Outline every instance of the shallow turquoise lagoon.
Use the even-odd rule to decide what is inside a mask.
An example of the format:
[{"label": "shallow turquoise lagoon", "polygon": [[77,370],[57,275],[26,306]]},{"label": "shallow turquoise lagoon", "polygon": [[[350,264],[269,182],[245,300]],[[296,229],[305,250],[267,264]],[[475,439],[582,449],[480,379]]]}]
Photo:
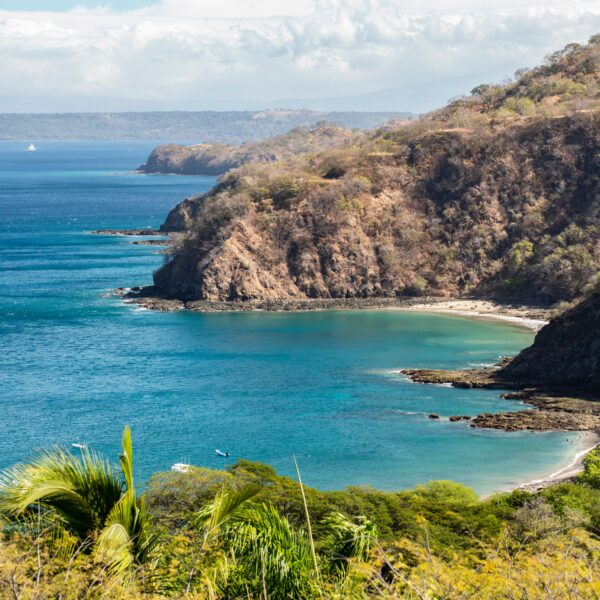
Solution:
[{"label": "shallow turquoise lagoon", "polygon": [[158,226],[170,208],[182,198],[211,188],[213,178],[136,175],[130,171],[142,162],[154,143],[36,142],[38,153],[24,153],[25,143],[0,143],[0,468],[31,456],[37,449],[49,444],[82,441],[115,457],[122,426],[129,422],[133,429],[140,480],[179,461],[219,468],[231,463],[214,455],[215,447],[231,452],[231,456],[269,462],[284,473],[293,474],[292,454],[296,455],[307,484],[326,489],[365,484],[393,490],[440,478],[462,481],[485,493],[557,470],[578,450],[578,437],[559,433],[509,433],[471,429],[467,424],[428,420],[432,411],[443,416],[523,409],[519,403],[500,399],[497,391],[472,391],[411,384],[396,372],[405,367],[460,368],[494,361],[532,343],[532,332],[511,325],[437,315],[388,311],[298,313],[294,314],[220,314],[154,313],[124,304],[107,293],[116,287],[146,284],[163,259],[155,247],[131,245],[126,238],[90,236],[90,229]]}]

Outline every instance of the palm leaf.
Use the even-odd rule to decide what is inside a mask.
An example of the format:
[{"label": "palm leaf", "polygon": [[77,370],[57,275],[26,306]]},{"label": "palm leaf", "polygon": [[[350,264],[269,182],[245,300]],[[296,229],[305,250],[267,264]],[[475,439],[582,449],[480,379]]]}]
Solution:
[{"label": "palm leaf", "polygon": [[122,494],[122,485],[109,463],[93,452],[85,451],[80,458],[74,456],[69,452],[57,447],[47,450],[28,464],[18,464],[0,473],[0,511],[9,516],[22,515],[37,503],[47,509],[54,510],[79,537],[84,538],[101,526],[112,508]]},{"label": "palm leaf", "polygon": [[119,573],[126,571],[134,562],[134,558],[132,550],[132,542],[128,530],[120,523],[116,522],[103,529],[98,538],[96,546],[96,551],[99,558],[108,564],[109,568],[112,572]]},{"label": "palm leaf", "polygon": [[203,529],[205,541],[217,532],[221,526],[234,516],[246,503],[257,495],[263,487],[259,484],[249,484],[238,490],[228,490],[224,489],[215,498],[212,503],[206,506],[197,513],[195,521],[196,526]]},{"label": "palm leaf", "polygon": [[122,453],[119,458],[126,486],[126,490],[130,491],[134,490],[133,465],[133,451],[131,435],[131,431],[128,425],[126,425],[122,436]]},{"label": "palm leaf", "polygon": [[133,450],[130,427],[126,425],[122,438],[122,453],[120,457],[120,462],[126,487],[126,491],[115,504],[108,515],[98,539],[97,550],[99,555],[109,566],[111,572],[122,572],[126,570],[134,563],[142,564],[151,560],[154,556],[159,544],[159,538],[153,531],[153,525],[145,505],[143,498],[138,498],[134,487],[133,468]]},{"label": "palm leaf", "polygon": [[236,562],[237,576],[231,577],[230,588],[226,593],[236,595],[237,590],[231,588],[235,581],[243,581],[253,588],[255,595],[264,595],[265,588],[270,599],[310,597],[315,585],[313,564],[309,540],[303,532],[295,532],[288,521],[274,507],[261,504],[247,507],[237,513],[226,525],[227,537]]},{"label": "palm leaf", "polygon": [[331,573],[341,576],[345,576],[351,559],[366,560],[370,550],[375,542],[377,534],[376,526],[370,521],[364,517],[358,517],[357,523],[340,513],[334,513],[326,518],[322,523],[325,531],[323,542],[323,551],[328,559],[327,565]]}]

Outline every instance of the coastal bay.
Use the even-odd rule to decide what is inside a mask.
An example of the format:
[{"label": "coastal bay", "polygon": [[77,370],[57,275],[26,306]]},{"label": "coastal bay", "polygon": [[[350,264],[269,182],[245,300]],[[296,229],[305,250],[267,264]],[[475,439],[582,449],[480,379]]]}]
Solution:
[{"label": "coastal bay", "polygon": [[[448,421],[451,415],[524,409],[519,401],[502,400],[496,390],[464,390],[413,385],[398,370],[425,365],[452,369],[496,361],[502,355],[513,354],[531,342],[532,332],[509,323],[485,322],[459,316],[364,310],[309,313],[156,313],[129,306],[110,294],[117,287],[147,285],[149,275],[163,260],[152,246],[131,245],[132,237],[89,235],[92,230],[157,228],[171,206],[185,196],[208,189],[215,179],[134,175],[127,170],[148,151],[136,145],[54,144],[51,157],[42,146],[33,158],[15,145],[2,144],[1,205],[3,212],[1,240],[2,333],[5,350],[0,367],[3,385],[2,408],[7,416],[0,446],[2,467],[27,458],[43,445],[81,441],[108,453],[115,451],[120,424],[130,422],[140,443],[140,478],[183,460],[217,468],[227,463],[214,456],[214,448],[225,446],[235,458],[263,459],[286,473],[292,473],[291,454],[296,452],[309,484],[326,489],[365,483],[392,490],[442,477],[464,481],[483,494],[546,475],[569,463],[583,445],[578,434],[487,431]],[[443,416],[437,423],[427,418],[433,411]]]}]

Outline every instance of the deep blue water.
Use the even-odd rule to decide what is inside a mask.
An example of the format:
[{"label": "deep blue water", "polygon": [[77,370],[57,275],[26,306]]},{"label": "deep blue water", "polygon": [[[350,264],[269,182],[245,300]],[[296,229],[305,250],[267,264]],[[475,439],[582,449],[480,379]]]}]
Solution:
[{"label": "deep blue water", "polygon": [[209,189],[215,180],[205,177],[146,176],[132,173],[154,145],[149,142],[42,142],[37,153],[24,152],[24,144],[1,142],[0,155],[0,468],[26,458],[45,445],[82,441],[116,458],[120,433],[125,423],[132,425],[138,473],[142,480],[176,462],[188,462],[217,468],[230,463],[215,456],[215,447],[239,457],[269,462],[286,474],[293,474],[292,456],[295,452],[307,484],[327,489],[364,483],[391,490],[439,478],[460,480],[485,493],[558,468],[574,450],[575,437],[562,434],[509,433],[471,429],[468,424],[428,420],[429,412],[448,415],[522,409],[518,403],[501,400],[496,391],[473,391],[414,385],[395,372],[402,367],[459,367],[492,362],[531,343],[532,333],[513,326],[446,316],[395,312],[333,312],[285,314],[218,314],[154,313],[126,305],[108,293],[116,287],[146,284],[163,259],[156,247],[131,245],[128,238],[92,236],[90,229],[158,227],[169,209],[185,196]]}]

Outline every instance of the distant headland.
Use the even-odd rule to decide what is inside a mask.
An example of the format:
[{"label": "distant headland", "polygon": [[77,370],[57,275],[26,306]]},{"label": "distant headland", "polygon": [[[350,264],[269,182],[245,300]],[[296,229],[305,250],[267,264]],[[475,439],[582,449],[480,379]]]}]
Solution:
[{"label": "distant headland", "polygon": [[100,113],[0,113],[0,140],[166,140],[170,141],[239,144],[249,141],[255,141],[282,134],[296,127],[309,127],[324,121],[350,129],[373,129],[392,119],[405,119],[415,115],[404,112],[326,112],[307,110],[266,110],[262,111],[187,111]]}]

